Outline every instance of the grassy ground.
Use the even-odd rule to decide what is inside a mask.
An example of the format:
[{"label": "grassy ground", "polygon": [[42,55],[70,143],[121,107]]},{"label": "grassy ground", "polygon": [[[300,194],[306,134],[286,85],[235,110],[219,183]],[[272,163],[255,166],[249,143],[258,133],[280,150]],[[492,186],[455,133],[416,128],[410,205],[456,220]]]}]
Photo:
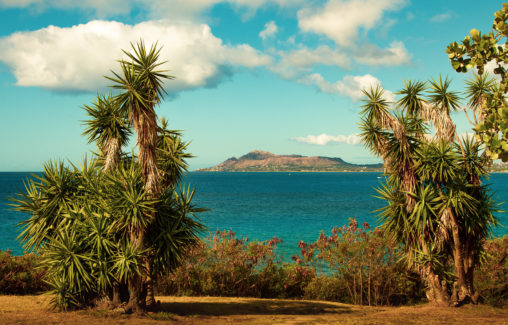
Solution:
[{"label": "grassy ground", "polygon": [[364,307],[321,301],[299,301],[295,300],[207,297],[159,297],[162,311],[144,316],[126,315],[116,311],[103,311],[89,310],[69,312],[58,312],[50,310],[48,303],[49,296],[0,296],[0,324],[102,324],[160,324],[165,322],[179,324],[325,324],[329,323],[350,324],[454,324],[508,324],[508,310],[498,309],[486,306],[467,306],[459,308],[438,308],[425,305],[406,307]]}]

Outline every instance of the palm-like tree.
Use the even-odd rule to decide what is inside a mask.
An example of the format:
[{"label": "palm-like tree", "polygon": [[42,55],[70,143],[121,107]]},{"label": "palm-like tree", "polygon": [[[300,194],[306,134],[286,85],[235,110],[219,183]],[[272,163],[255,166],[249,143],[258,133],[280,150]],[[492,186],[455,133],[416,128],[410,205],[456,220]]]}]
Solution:
[{"label": "palm-like tree", "polygon": [[[138,159],[145,181],[145,189],[147,193],[155,197],[160,190],[160,174],[157,167],[157,134],[158,128],[155,107],[163,99],[164,89],[162,83],[164,79],[174,79],[163,70],[159,70],[160,66],[166,62],[159,61],[160,49],[154,43],[148,52],[142,40],[135,45],[131,44],[133,53],[123,51],[130,61],[126,60],[120,60],[123,76],[113,72],[114,78],[106,77],[115,83],[112,87],[121,91],[117,98],[120,108],[127,115],[137,134]],[[131,293],[128,307],[136,310],[141,309],[143,304],[142,289],[144,278],[138,277],[130,281],[129,285]],[[147,225],[131,229],[130,235],[133,242],[143,248]],[[153,220],[153,215],[146,217]],[[146,260],[147,266],[151,263]]]},{"label": "palm-like tree", "polygon": [[[126,53],[131,61],[119,61],[124,75],[115,74],[115,88],[122,90],[118,95],[98,96],[93,105],[84,107],[90,118],[85,124],[89,142],[95,141],[100,151],[99,159],[86,160],[78,166],[66,167],[63,162],[45,164],[42,176],[37,176],[26,184],[26,192],[13,199],[15,209],[30,214],[30,218],[22,223],[21,239],[27,248],[38,252],[49,267],[48,278],[54,294],[54,305],[62,309],[86,306],[96,298],[113,295],[113,302],[128,301],[127,308],[136,311],[143,310],[152,279],[159,273],[173,268],[199,240],[197,234],[204,227],[193,218],[194,214],[203,210],[192,205],[193,192],[189,189],[177,191],[177,187],[187,166],[185,159],[192,156],[185,152],[188,143],[181,140],[181,132],[169,130],[165,121],[158,127],[154,107],[161,101],[163,90],[161,80],[173,78],[157,70],[159,51],[155,45],[147,52],[142,41],[133,48],[134,54]],[[122,156],[122,148],[127,142],[132,126],[137,131],[139,155]],[[130,290],[117,290],[127,283]]]},{"label": "palm-like tree", "polygon": [[[492,200],[486,188],[481,186],[480,178],[485,175],[484,162],[479,156],[480,151],[478,142],[458,139],[449,111],[459,109],[459,98],[457,93],[450,90],[450,80],[441,78],[429,81],[430,89],[428,93],[424,82],[406,82],[403,90],[397,93],[403,96],[396,102],[402,113],[390,112],[389,103],[379,101],[383,90],[375,89],[365,93],[367,98],[362,111],[361,136],[367,147],[384,160],[388,180],[378,191],[379,197],[386,200],[388,205],[380,210],[384,228],[387,233],[405,245],[408,259],[420,272],[428,284],[428,299],[439,304],[448,304],[451,299],[460,302],[476,299],[472,283],[474,266],[479,255],[481,240],[488,234],[490,225],[494,223]],[[452,265],[457,276],[452,296],[445,283],[453,280],[446,275]],[[428,136],[428,128],[424,121],[432,122],[437,132],[434,139]]]}]

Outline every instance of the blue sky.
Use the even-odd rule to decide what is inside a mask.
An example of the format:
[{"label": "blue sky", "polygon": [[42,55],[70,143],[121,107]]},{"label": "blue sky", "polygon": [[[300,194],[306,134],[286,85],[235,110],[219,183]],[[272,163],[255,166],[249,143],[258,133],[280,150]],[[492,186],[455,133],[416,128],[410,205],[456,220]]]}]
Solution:
[{"label": "blue sky", "polygon": [[[445,50],[447,44],[463,39],[473,27],[486,32],[491,30],[494,12],[501,8],[502,1],[479,1],[325,0],[308,1],[298,0],[112,0],[108,1],[0,0],[0,109],[2,113],[0,132],[0,171],[38,171],[42,162],[51,159],[80,160],[85,152],[95,149],[81,135],[83,128],[80,121],[86,118],[81,106],[92,102],[96,93],[107,91],[108,81],[102,77],[118,66],[115,60],[122,58],[121,50],[142,38],[148,43],[156,41],[163,46],[162,55],[175,79],[165,84],[169,95],[157,110],[159,115],[168,118],[173,129],[183,130],[185,139],[191,141],[190,151],[197,157],[189,161],[192,169],[214,165],[232,156],[239,156],[256,149],[281,154],[296,154],[340,157],[347,161],[357,163],[379,161],[363,148],[357,139],[361,89],[380,83],[387,91],[387,96],[393,99],[405,80],[427,80],[440,74],[451,77],[455,90],[460,90],[467,75],[459,75],[451,69]],[[459,132],[467,132],[470,127],[461,114],[455,116]]]}]

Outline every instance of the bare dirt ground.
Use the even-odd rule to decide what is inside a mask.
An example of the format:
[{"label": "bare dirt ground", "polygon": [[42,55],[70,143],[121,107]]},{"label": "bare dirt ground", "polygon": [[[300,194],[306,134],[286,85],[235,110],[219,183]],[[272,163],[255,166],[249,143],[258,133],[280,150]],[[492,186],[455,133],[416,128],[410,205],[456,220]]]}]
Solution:
[{"label": "bare dirt ground", "polygon": [[49,304],[49,296],[41,295],[39,296],[0,296],[0,324],[142,324],[290,324],[459,324],[463,325],[494,324],[508,324],[508,310],[486,306],[466,306],[459,308],[439,308],[426,305],[403,307],[379,307],[357,306],[331,302],[298,300],[207,297],[157,297],[161,302],[161,311],[141,316],[137,315],[125,315],[118,311],[107,311],[87,310],[68,312],[59,312],[51,310]]}]

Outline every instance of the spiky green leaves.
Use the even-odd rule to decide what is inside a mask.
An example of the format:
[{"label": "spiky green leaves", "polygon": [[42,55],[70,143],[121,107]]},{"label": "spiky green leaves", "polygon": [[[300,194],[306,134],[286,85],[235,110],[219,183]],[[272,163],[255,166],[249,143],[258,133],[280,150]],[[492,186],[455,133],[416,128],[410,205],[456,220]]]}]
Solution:
[{"label": "spiky green leaves", "polygon": [[444,184],[452,182],[459,172],[463,172],[465,170],[460,170],[458,165],[460,155],[451,144],[444,141],[440,141],[437,143],[422,143],[416,151],[415,172],[423,182],[433,182],[437,184]]},{"label": "spiky green leaves", "polygon": [[371,88],[367,91],[368,90],[361,90],[367,98],[362,100],[364,103],[362,106],[361,115],[367,120],[373,121],[383,129],[387,129],[390,125],[392,117],[389,112],[390,108],[387,100],[384,95],[384,89],[379,86],[375,88]]},{"label": "spiky green leaves", "polygon": [[83,122],[86,128],[83,134],[87,136],[89,143],[96,142],[99,148],[103,151],[109,139],[117,139],[121,147],[126,144],[131,133],[127,121],[127,115],[120,108],[119,101],[112,94],[102,95],[98,94],[92,105],[84,105],[83,107],[89,117],[89,119]]},{"label": "spiky green leaves", "polygon": [[[158,127],[154,108],[160,101],[164,92],[162,80],[174,78],[160,71],[159,50],[155,44],[147,51],[142,41],[133,47],[133,53],[125,53],[130,61],[120,61],[122,73],[114,75],[115,88],[121,91],[116,95],[98,95],[93,104],[84,108],[90,118],[84,123],[89,142],[96,141],[101,153],[99,159],[85,160],[78,166],[66,167],[63,162],[45,164],[42,176],[35,176],[26,183],[26,192],[13,199],[14,209],[30,214],[29,219],[21,222],[22,232],[20,236],[25,248],[41,254],[43,263],[48,269],[47,280],[52,289],[54,306],[64,310],[82,307],[96,298],[108,295],[114,285],[141,280],[149,272],[161,272],[174,267],[181,261],[188,249],[199,241],[197,233],[203,229],[203,225],[193,219],[195,213],[203,211],[192,204],[193,192],[188,188],[178,193],[175,188],[187,166],[185,159],[192,156],[185,152],[187,144],[181,140],[181,133],[167,129],[167,121],[162,120],[162,128]],[[137,157],[122,155],[121,151],[131,133],[131,127],[137,129],[139,152]],[[135,302],[143,297],[132,298]]]},{"label": "spiky green leaves", "polygon": [[420,81],[414,82],[410,80],[408,81],[404,81],[404,88],[395,94],[402,96],[396,103],[399,107],[403,109],[408,115],[413,116],[420,114],[423,109],[424,101],[423,95],[426,90],[426,83]]},{"label": "spiky green leaves", "polygon": [[[387,175],[386,182],[377,190],[379,197],[386,201],[386,206],[378,210],[382,222],[382,226],[386,233],[405,246],[408,261],[421,269],[430,269],[442,279],[453,280],[453,267],[450,263],[451,249],[454,245],[462,247],[461,238],[469,238],[470,242],[476,243],[487,236],[491,225],[495,224],[492,202],[486,187],[481,186],[481,182],[486,172],[485,168],[487,161],[481,158],[482,152],[481,143],[473,139],[459,139],[449,112],[458,109],[461,102],[457,92],[450,90],[450,80],[441,78],[429,80],[429,90],[423,82],[406,82],[404,89],[397,93],[400,97],[396,104],[401,111],[392,111],[379,88],[364,92],[366,96],[362,108],[361,137],[366,147],[383,159]],[[460,236],[452,238],[452,223],[460,232]],[[436,131],[433,136],[425,120],[432,122]],[[483,86],[479,88],[485,90],[490,84],[482,77]],[[478,253],[469,251],[473,259]],[[471,90],[478,93],[478,87]]]},{"label": "spiky green leaves", "polygon": [[155,42],[147,52],[143,39],[135,45],[131,43],[133,53],[124,51],[125,55],[131,60],[120,60],[121,74],[112,71],[114,77],[105,77],[114,83],[112,87],[121,91],[118,97],[119,104],[123,111],[132,116],[134,110],[138,114],[144,109],[153,111],[155,105],[159,104],[162,99],[165,92],[163,85],[164,79],[174,79],[173,76],[166,74],[166,70],[159,70],[160,66],[166,62],[159,60],[160,50]]}]

